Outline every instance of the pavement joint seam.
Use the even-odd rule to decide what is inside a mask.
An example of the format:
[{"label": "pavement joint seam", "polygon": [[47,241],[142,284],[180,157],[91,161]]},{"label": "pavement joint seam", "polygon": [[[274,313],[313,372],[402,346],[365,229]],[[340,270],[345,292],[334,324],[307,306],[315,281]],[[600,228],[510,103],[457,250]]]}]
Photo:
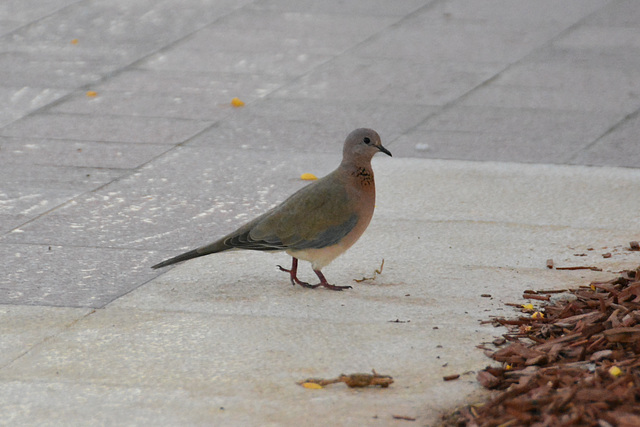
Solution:
[{"label": "pavement joint seam", "polygon": [[[59,335],[70,329],[76,324],[95,313],[97,309],[89,307],[76,307],[70,306],[32,305],[38,307],[50,307],[67,308],[90,309],[90,311],[78,317],[73,319],[68,323],[64,325],[55,333],[44,337],[38,342],[37,342],[25,350],[2,365],[0,365],[0,371],[4,370],[23,357],[27,355],[35,349],[55,339]],[[15,307],[15,305],[1,304],[11,307]],[[28,305],[26,304],[21,304],[21,306]]]},{"label": "pavement joint seam", "polygon": [[25,29],[31,26],[47,19],[62,11],[75,7],[79,4],[84,2],[88,2],[88,0],[78,0],[75,2],[59,8],[52,11],[48,14],[40,17],[35,20],[27,22],[25,24],[13,29],[6,33],[2,34],[1,38],[11,38],[16,33]]},{"label": "pavement joint seam", "polygon": [[[628,122],[640,116],[640,107],[634,111],[628,114],[613,125],[599,136],[589,143],[583,147],[581,151],[584,151],[589,149],[596,145],[597,143],[618,129],[624,126]],[[580,152],[575,152],[570,158],[569,156],[568,162],[572,162],[576,160],[580,154]]]},{"label": "pavement joint seam", "polygon": [[[133,175],[139,171],[139,169],[143,167],[158,158],[162,157],[165,153],[176,149],[176,145],[169,145],[169,149],[159,154],[155,155],[147,161],[140,165],[136,168],[130,169],[125,168],[121,169],[124,173],[109,181],[101,184],[91,189],[84,191],[61,203],[45,211],[9,230],[7,232],[0,236],[0,243],[2,243],[2,236],[7,235],[38,220],[43,217],[76,201],[80,200],[84,197],[92,193],[94,193],[112,184],[120,181]],[[61,246],[54,243],[47,243],[51,246]]]}]

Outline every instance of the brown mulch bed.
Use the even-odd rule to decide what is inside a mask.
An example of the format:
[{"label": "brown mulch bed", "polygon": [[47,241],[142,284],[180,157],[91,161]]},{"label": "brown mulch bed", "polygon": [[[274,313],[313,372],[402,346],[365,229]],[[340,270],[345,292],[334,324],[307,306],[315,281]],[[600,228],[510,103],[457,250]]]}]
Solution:
[{"label": "brown mulch bed", "polygon": [[635,270],[623,271],[618,278],[604,282],[593,282],[588,286],[565,291],[562,297],[555,295],[558,291],[526,291],[523,297],[545,304],[535,312],[530,312],[516,319],[493,319],[494,323],[508,327],[508,332],[493,342],[493,350],[483,346],[489,357],[501,363],[501,367],[488,367],[478,373],[477,377],[482,386],[497,391],[488,402],[463,408],[443,421],[445,426],[625,426],[640,426],[640,266]]}]

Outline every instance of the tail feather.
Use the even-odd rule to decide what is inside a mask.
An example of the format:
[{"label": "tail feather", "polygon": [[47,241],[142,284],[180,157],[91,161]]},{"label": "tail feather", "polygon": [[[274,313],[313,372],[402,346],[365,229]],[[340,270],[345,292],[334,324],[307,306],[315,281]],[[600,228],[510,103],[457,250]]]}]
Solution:
[{"label": "tail feather", "polygon": [[205,254],[198,253],[198,249],[195,249],[172,258],[168,259],[157,264],[152,266],[151,268],[156,269],[160,268],[176,263],[184,261],[204,255]]},{"label": "tail feather", "polygon": [[152,266],[151,268],[156,269],[184,261],[199,257],[213,253],[224,251],[232,248],[227,246],[225,246],[223,241],[219,241],[212,244],[201,247],[187,252],[166,260]]},{"label": "tail feather", "polygon": [[250,238],[249,234],[255,225],[271,212],[270,211],[246,224],[234,232],[212,243],[187,252],[159,263],[150,268],[156,269],[180,262],[206,255],[233,249],[245,249],[265,251],[275,251],[287,249],[280,241],[272,241],[254,240]]}]

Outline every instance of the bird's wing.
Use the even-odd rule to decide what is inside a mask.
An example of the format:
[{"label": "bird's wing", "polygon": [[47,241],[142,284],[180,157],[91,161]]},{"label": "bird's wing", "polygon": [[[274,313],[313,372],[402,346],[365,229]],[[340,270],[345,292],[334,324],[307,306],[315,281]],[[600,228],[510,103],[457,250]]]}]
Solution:
[{"label": "bird's wing", "polygon": [[334,174],[330,174],[295,193],[282,204],[233,233],[225,240],[226,244],[240,248],[264,250],[275,250],[320,248],[339,243],[357,224],[358,216],[348,196],[344,186]]}]

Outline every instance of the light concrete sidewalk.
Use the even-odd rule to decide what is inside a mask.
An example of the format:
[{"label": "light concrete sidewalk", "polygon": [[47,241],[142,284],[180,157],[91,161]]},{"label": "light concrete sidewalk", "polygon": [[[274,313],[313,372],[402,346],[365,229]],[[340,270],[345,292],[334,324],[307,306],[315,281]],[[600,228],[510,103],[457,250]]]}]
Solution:
[{"label": "light concrete sidewalk", "polygon": [[[481,393],[474,374],[490,362],[475,346],[502,332],[478,321],[497,315],[514,315],[504,302],[519,302],[523,289],[574,287],[640,263],[640,253],[624,249],[640,234],[639,170],[629,169],[375,158],[379,197],[376,215],[361,241],[324,271],[332,283],[353,284],[353,290],[338,292],[294,288],[274,265],[289,262],[287,255],[234,252],[205,257],[182,264],[101,309],[11,306],[0,308],[1,357],[0,384],[0,425],[271,425],[348,426],[405,425],[392,415],[417,417],[417,425],[434,425],[442,411],[478,398]],[[312,391],[295,383],[309,377],[329,377],[372,370],[394,377],[395,383],[387,389],[348,389],[343,383]],[[547,270],[544,264],[551,257],[559,266],[594,265],[604,268],[603,272]],[[355,284],[352,280],[372,275],[384,257],[384,271],[373,280]],[[443,382],[443,375],[462,374],[457,381]],[[305,265],[301,275],[312,277]],[[609,260],[601,255],[611,251]]]}]

